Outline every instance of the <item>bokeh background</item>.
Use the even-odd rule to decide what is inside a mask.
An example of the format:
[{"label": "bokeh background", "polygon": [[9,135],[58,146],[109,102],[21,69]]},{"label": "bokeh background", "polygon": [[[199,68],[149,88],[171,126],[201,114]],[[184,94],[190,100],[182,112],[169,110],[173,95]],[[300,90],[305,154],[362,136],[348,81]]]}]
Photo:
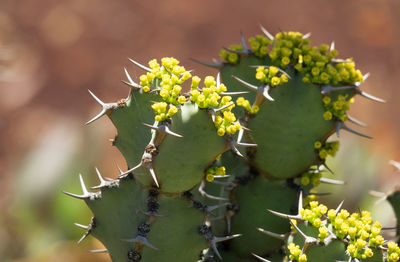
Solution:
[{"label": "bokeh background", "polygon": [[62,190],[80,192],[78,174],[82,173],[88,185],[96,185],[94,166],[98,167],[105,176],[114,177],[118,174],[116,166],[126,169],[123,158],[107,139],[114,137],[116,131],[108,119],[103,118],[88,126],[83,124],[101,109],[87,92],[89,88],[106,102],[115,101],[127,95],[128,89],[119,81],[124,79],[123,68],[127,68],[136,79],[141,72],[127,61],[128,56],[144,63],[152,58],[171,56],[178,58],[188,68],[195,68],[198,75],[215,74],[212,70],[194,64],[189,58],[196,58],[206,61],[217,58],[220,47],[239,42],[240,30],[247,37],[260,33],[259,23],[273,33],[283,30],[293,30],[312,33],[312,43],[317,44],[335,42],[341,58],[353,57],[362,73],[371,72],[370,77],[361,89],[388,100],[386,104],[379,104],[360,97],[352,107],[351,114],[368,124],[367,128],[355,128],[374,137],[370,141],[342,132],[342,147],[336,159],[330,162],[336,178],[348,180],[348,185],[338,188],[324,187],[334,195],[325,198],[326,202],[335,204],[344,197],[348,209],[360,208],[373,208],[375,217],[382,219],[385,225],[393,224],[390,207],[384,202],[378,206],[371,205],[375,199],[368,195],[368,189],[387,191],[400,182],[400,175],[387,163],[391,159],[400,160],[400,76],[400,0],[352,0],[318,1],[314,0],[246,1],[222,0],[183,1],[173,0],[156,1],[118,0],[0,0],[0,233],[0,261],[109,261],[106,255],[88,253],[89,249],[101,248],[101,244],[90,237],[78,246],[76,242],[84,232],[72,222],[88,224],[91,214],[84,204],[62,194]]}]

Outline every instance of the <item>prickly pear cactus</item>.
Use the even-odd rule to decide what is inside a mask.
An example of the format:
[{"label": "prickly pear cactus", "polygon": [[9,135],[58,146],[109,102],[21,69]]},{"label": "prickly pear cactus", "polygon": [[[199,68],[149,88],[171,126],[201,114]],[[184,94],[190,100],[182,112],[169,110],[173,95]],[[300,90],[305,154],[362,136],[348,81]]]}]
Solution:
[{"label": "prickly pear cactus", "polygon": [[107,249],[92,251],[108,253],[112,261],[214,261],[222,259],[229,261],[398,261],[400,250],[395,242],[386,242],[380,234],[382,227],[378,222],[374,222],[367,211],[351,214],[340,207],[330,210],[315,200],[320,194],[313,189],[321,183],[340,184],[345,182],[322,177],[331,170],[325,164],[327,156],[334,156],[339,148],[339,142],[328,140],[331,135],[344,130],[366,137],[348,126],[347,122],[362,124],[346,113],[357,94],[379,102],[384,101],[362,91],[359,86],[368,77],[355,68],[355,63],[350,59],[338,59],[334,45],[311,46],[309,36],[294,32],[281,32],[274,36],[262,28],[264,35],[249,38],[250,49],[242,35],[241,45],[234,45],[219,52],[225,62],[213,64],[199,63],[218,69],[217,76],[206,76],[204,80],[188,71],[174,58],[166,57],[158,61],[154,58],[146,66],[130,60],[144,72],[136,83],[125,69],[126,83],[130,89],[129,97],[114,103],[105,103],[88,91],[103,108],[88,124],[107,114],[118,131],[113,143],[126,159],[127,171],[120,170],[117,179],[104,178],[96,168],[100,184],[88,191],[81,176],[82,195],[64,192],[73,197],[84,200],[94,214],[89,226],[75,224],[87,231],[80,241],[90,234],[101,241]]}]

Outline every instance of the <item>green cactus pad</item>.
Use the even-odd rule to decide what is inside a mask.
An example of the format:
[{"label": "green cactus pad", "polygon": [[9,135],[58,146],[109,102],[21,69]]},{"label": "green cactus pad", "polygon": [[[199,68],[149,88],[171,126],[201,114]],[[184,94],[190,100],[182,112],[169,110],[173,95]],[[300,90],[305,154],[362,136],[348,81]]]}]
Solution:
[{"label": "green cactus pad", "polygon": [[265,235],[256,229],[261,228],[278,233],[283,234],[289,231],[289,226],[286,221],[267,212],[267,209],[276,210],[289,214],[297,198],[297,190],[287,187],[286,183],[278,181],[270,181],[258,175],[255,179],[249,181],[247,185],[238,187],[235,196],[236,201],[239,205],[239,210],[232,219],[232,233],[243,233],[242,237],[232,240],[231,245],[231,250],[242,258],[249,257],[254,253],[262,256],[272,252],[282,246],[282,241]]},{"label": "green cactus pad", "polygon": [[102,242],[107,249],[112,261],[127,261],[127,253],[133,249],[132,243],[125,242],[120,239],[127,239],[137,235],[137,226],[146,219],[145,215],[139,212],[146,210],[146,202],[147,192],[137,183],[132,179],[127,179],[122,181],[118,187],[109,188],[103,189],[101,199],[85,201],[95,216],[95,225],[91,231],[91,234]]},{"label": "green cactus pad", "polygon": [[[220,153],[224,150],[225,142],[223,138],[217,135],[215,128],[211,120],[205,111],[200,109],[194,104],[188,102],[183,105],[178,113],[172,118],[171,130],[183,136],[182,138],[171,136],[167,136],[159,148],[159,152],[154,161],[154,168],[160,184],[161,191],[165,193],[180,193],[189,190],[199,183],[204,174],[204,170],[216,157]],[[139,175],[136,179],[148,187],[153,183],[150,175]]]},{"label": "green cactus pad", "polygon": [[332,131],[334,125],[332,120],[328,121],[323,118],[324,108],[321,101],[322,97],[319,87],[315,85],[304,83],[300,74],[295,74],[289,82],[271,90],[270,95],[276,100],[264,102],[255,118],[249,121],[249,127],[252,131],[248,133],[253,142],[257,144],[256,153],[253,160],[255,165],[268,175],[281,179],[293,177],[304,171],[312,165],[319,161],[318,157],[314,150],[314,142],[325,140]]},{"label": "green cactus pad", "polygon": [[[228,88],[229,92],[250,91],[242,85],[231,76],[239,77],[241,79],[245,79],[251,84],[255,85],[259,85],[260,82],[255,78],[255,69],[249,66],[255,66],[259,65],[270,64],[270,59],[266,58],[268,57],[262,59],[254,56],[250,56],[243,58],[239,64],[233,64],[225,63],[221,70],[221,75],[223,82]],[[254,100],[255,96],[255,93],[251,92],[248,94],[242,95],[247,99]]]},{"label": "green cactus pad", "polygon": [[191,207],[187,200],[178,196],[172,197],[168,197],[164,195],[159,195],[158,200],[160,207],[158,213],[166,217],[159,217],[151,226],[151,230],[148,235],[148,239],[150,243],[161,250],[156,250],[146,247],[143,249],[141,261],[145,262],[162,261],[196,261],[199,257],[200,252],[208,246],[207,242],[204,237],[198,233],[198,226],[202,224],[204,219],[204,213]]},{"label": "green cactus pad", "polygon": [[143,125],[143,123],[150,124],[154,123],[154,114],[151,108],[151,101],[159,101],[162,99],[157,94],[147,93],[143,93],[141,89],[136,91],[132,91],[130,96],[126,102],[126,107],[118,108],[111,113],[111,119],[117,129],[118,133],[115,139],[114,144],[123,155],[129,168],[137,165],[140,161],[143,155],[145,147],[150,141],[152,136],[149,129]]}]

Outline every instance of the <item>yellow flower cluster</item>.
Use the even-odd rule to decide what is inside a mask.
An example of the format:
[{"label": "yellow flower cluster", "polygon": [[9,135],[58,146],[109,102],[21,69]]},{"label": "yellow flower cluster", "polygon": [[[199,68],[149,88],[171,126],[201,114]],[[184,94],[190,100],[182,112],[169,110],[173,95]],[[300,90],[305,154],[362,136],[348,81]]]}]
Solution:
[{"label": "yellow flower cluster", "polygon": [[[175,106],[171,104],[167,104],[166,102],[160,102],[158,103],[154,103],[152,106],[152,107],[155,112],[156,116],[155,115],[155,120],[159,122],[164,121],[171,117],[178,112],[178,108]],[[168,111],[167,109],[168,106]]]},{"label": "yellow flower cluster", "polygon": [[320,184],[320,180],[322,176],[323,175],[319,172],[306,172],[301,175],[300,182],[303,186],[306,186],[310,184],[314,187],[318,186]]},{"label": "yellow flower cluster", "polygon": [[332,225],[335,230],[335,234],[341,239],[347,238],[350,241],[346,249],[353,258],[364,259],[374,256],[375,247],[384,244],[384,239],[380,234],[379,236],[382,226],[378,221],[373,222],[370,213],[367,211],[362,211],[361,214],[359,212],[351,214],[343,208],[337,215],[335,210],[332,209],[328,211],[328,217]]},{"label": "yellow flower cluster", "polygon": [[[300,210],[300,214],[304,220],[308,221],[308,223],[317,228],[319,231],[318,239],[322,242],[330,234],[328,229],[340,239],[346,239],[348,253],[351,257],[361,259],[366,259],[373,256],[377,246],[383,245],[385,241],[383,237],[380,234],[382,227],[378,221],[373,221],[369,211],[364,211],[350,214],[347,210],[343,209],[337,213],[336,210],[332,209],[328,210],[326,206],[318,203],[317,201],[311,201],[308,208]],[[388,249],[387,261],[394,262],[399,260],[400,249],[396,243],[391,241],[387,243]]]},{"label": "yellow flower cluster", "polygon": [[274,66],[264,67],[266,66],[259,66],[256,70],[256,79],[257,79],[264,83],[270,85],[268,86],[274,87],[284,83],[288,82],[288,77],[287,75],[280,72],[278,68]]},{"label": "yellow flower cluster", "polygon": [[148,62],[151,71],[140,76],[140,84],[144,92],[149,92],[153,87],[160,92],[159,94],[165,102],[156,103],[152,105],[152,107],[156,114],[155,119],[157,121],[164,121],[176,114],[179,109],[175,106],[185,103],[187,99],[184,95],[181,95],[182,85],[184,82],[192,77],[192,76],[184,67],[179,65],[180,62],[176,59],[171,57],[165,57],[161,59],[161,65],[154,59]]},{"label": "yellow flower cluster", "polygon": [[239,97],[238,99],[237,97],[236,104],[239,106],[244,107],[246,111],[252,114],[254,114],[258,113],[259,109],[259,107],[260,106],[256,105],[251,106],[249,101],[243,97]]},{"label": "yellow flower cluster", "polygon": [[262,58],[266,56],[267,55],[269,50],[268,45],[272,44],[273,41],[264,36],[260,35],[256,35],[256,37],[250,37],[248,40],[252,49],[253,54],[258,57]]},{"label": "yellow flower cluster", "polygon": [[289,258],[291,260],[293,260],[301,262],[306,262],[307,260],[307,258],[305,254],[302,254],[302,252],[299,246],[300,245],[295,245],[294,243],[290,243],[288,246],[288,249],[290,253]]},{"label": "yellow flower cluster", "polygon": [[349,110],[349,104],[354,102],[354,98],[352,98],[348,99],[348,94],[344,95],[339,95],[335,101],[331,101],[333,100],[328,96],[324,96],[322,100],[326,111],[323,115],[324,119],[326,120],[330,120],[334,117],[338,118],[339,119],[344,122],[348,119],[346,112]]},{"label": "yellow flower cluster", "polygon": [[[219,111],[215,117],[214,123],[217,130],[218,136],[223,136],[227,133],[230,134],[234,134],[242,128],[239,122],[236,122],[236,118],[234,114],[231,110],[236,106],[232,101],[232,96],[220,96],[221,93],[227,91],[227,87],[223,84],[217,85],[215,78],[211,76],[207,76],[204,80],[204,87],[199,91],[198,86],[201,80],[198,78],[192,77],[192,87],[190,93],[191,95],[190,100],[194,102],[201,108],[221,108],[226,106],[229,106]],[[227,105],[232,104],[231,106]]]},{"label": "yellow flower cluster", "polygon": [[320,141],[316,141],[314,144],[314,148],[317,150],[319,158],[322,159],[326,159],[328,155],[332,156],[333,158],[336,154],[336,153],[339,149],[339,145],[340,145],[339,141],[327,142],[324,144],[323,145]]},{"label": "yellow flower cluster", "polygon": [[[240,59],[240,55],[236,53],[227,51],[228,50],[222,49],[221,49],[219,54],[221,58],[232,64],[236,64],[239,63]],[[240,45],[231,45],[227,48],[229,49],[239,51],[243,50],[243,47]]]},{"label": "yellow flower cluster", "polygon": [[214,180],[215,176],[222,177],[220,176],[225,176],[226,172],[226,168],[223,166],[219,167],[216,167],[207,169],[206,174],[206,180],[210,182],[212,182]]},{"label": "yellow flower cluster", "polygon": [[336,50],[329,50],[329,45],[323,44],[318,47],[311,47],[309,39],[304,39],[302,34],[297,32],[282,32],[277,34],[275,44],[269,55],[273,63],[281,68],[285,68],[288,64],[292,64],[296,70],[304,74],[305,74],[303,81],[306,82],[318,84],[329,84],[333,85],[353,83],[363,81],[361,72],[355,69],[355,63],[350,59],[341,63],[332,63],[332,59],[339,54]]},{"label": "yellow flower cluster", "polygon": [[[310,40],[304,38],[304,35],[298,32],[279,32],[273,41],[263,36],[258,36],[249,38],[250,45],[255,56],[262,58],[268,55],[274,65],[284,69],[290,64],[298,71],[304,75],[303,81],[307,83],[337,85],[343,85],[363,81],[362,73],[355,69],[355,63],[350,59],[343,61],[332,61],[338,54],[337,49],[330,50],[329,46],[325,44],[318,46],[310,46]],[[237,64],[240,60],[240,55],[223,49],[220,52],[220,56],[225,60],[232,64]],[[239,45],[233,45],[228,48],[235,50],[241,50],[244,48]]]},{"label": "yellow flower cluster", "polygon": [[388,249],[387,252],[387,262],[395,262],[399,261],[400,255],[400,247],[399,249],[398,244],[392,241],[389,241],[387,244]]},{"label": "yellow flower cluster", "polygon": [[242,128],[239,122],[235,122],[236,118],[234,114],[229,110],[227,110],[222,112],[223,117],[219,115],[215,117],[215,121],[214,123],[217,129],[217,133],[219,136],[223,136],[227,133],[230,134],[234,134],[239,130]]},{"label": "yellow flower cluster", "polygon": [[[201,80],[200,78],[196,77],[192,77],[192,85],[190,93],[191,95],[190,100],[194,102],[201,108],[206,108],[215,107],[219,106],[221,97],[219,93],[227,91],[225,84],[216,85],[216,79],[212,76],[206,76],[204,80],[204,86],[199,92],[198,86]],[[227,98],[224,98],[225,100],[230,97],[227,96]]]}]

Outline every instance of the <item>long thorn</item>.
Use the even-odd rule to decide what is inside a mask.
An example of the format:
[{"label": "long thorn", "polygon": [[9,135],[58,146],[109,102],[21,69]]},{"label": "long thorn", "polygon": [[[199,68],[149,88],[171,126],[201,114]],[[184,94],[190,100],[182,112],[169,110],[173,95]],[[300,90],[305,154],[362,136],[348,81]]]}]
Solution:
[{"label": "long thorn", "polygon": [[148,242],[147,238],[139,235],[137,237],[130,239],[121,239],[121,241],[137,243],[140,243],[155,250],[159,251],[160,249],[154,246]]},{"label": "long thorn", "polygon": [[108,250],[106,249],[100,249],[96,250],[89,250],[90,253],[108,253]]},{"label": "long thorn", "polygon": [[210,64],[212,63],[203,62],[199,60],[191,58],[192,61],[205,66],[213,68],[220,69],[223,67],[223,63],[218,63]]},{"label": "long thorn", "polygon": [[137,90],[141,88],[141,86],[134,82],[128,72],[126,68],[124,68],[124,71],[126,76],[128,80],[128,82],[123,80],[122,82],[126,84],[135,90]]},{"label": "long thorn", "polygon": [[343,185],[347,183],[345,181],[337,180],[326,178],[320,178],[320,182],[322,183],[336,185]]},{"label": "long thorn", "polygon": [[355,118],[350,116],[351,115],[347,115],[349,121],[353,123],[362,127],[366,127],[366,124],[360,121]]},{"label": "long thorn", "polygon": [[284,240],[285,240],[286,236],[285,234],[280,234],[268,231],[261,228],[257,228],[257,230],[271,237],[273,237],[277,239]]},{"label": "long thorn", "polygon": [[167,125],[161,125],[157,127],[156,127],[152,125],[144,123],[141,123],[145,126],[154,130],[171,135],[177,137],[182,138],[183,136],[178,134],[171,131]]},{"label": "long thorn", "polygon": [[345,122],[339,121],[337,123],[337,134],[339,138],[339,133],[338,129],[343,129],[347,131],[360,136],[366,138],[371,139],[373,138],[369,136],[361,133],[350,128],[343,123]]},{"label": "long thorn", "polygon": [[259,260],[263,262],[271,262],[271,261],[261,257],[253,253],[252,254],[253,256]]},{"label": "long thorn", "polygon": [[129,59],[130,63],[131,62],[140,68],[146,71],[151,72],[151,68],[145,66],[130,58]]},{"label": "long thorn", "polygon": [[101,175],[101,174],[97,167],[95,168],[96,172],[96,173],[100,182],[101,183],[97,186],[91,187],[93,189],[97,189],[101,188],[105,186],[107,186],[107,182],[105,181]]},{"label": "long thorn", "polygon": [[270,40],[274,40],[275,39],[273,35],[271,34],[260,24],[259,27],[260,25],[261,30]]},{"label": "long thorn", "polygon": [[248,83],[245,81],[233,75],[232,76],[233,78],[246,87],[252,90],[257,92],[258,91],[258,87],[249,83]]}]

